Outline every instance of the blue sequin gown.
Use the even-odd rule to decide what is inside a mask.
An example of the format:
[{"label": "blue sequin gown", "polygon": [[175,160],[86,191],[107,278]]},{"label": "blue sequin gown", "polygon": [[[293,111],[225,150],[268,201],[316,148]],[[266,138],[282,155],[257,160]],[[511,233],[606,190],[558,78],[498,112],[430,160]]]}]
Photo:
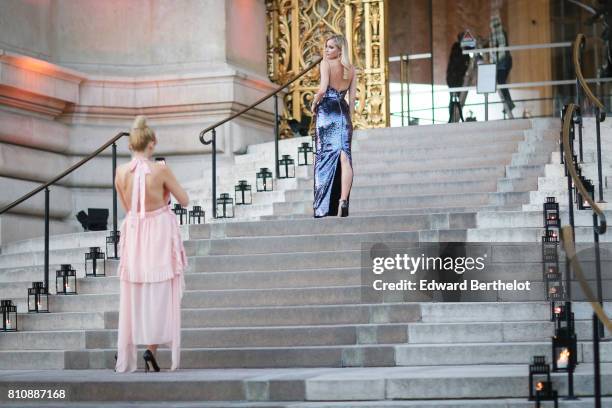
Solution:
[{"label": "blue sequin gown", "polygon": [[316,151],[314,165],[315,172],[314,179],[314,218],[323,217],[329,215],[337,215],[341,189],[341,176],[340,153],[344,151],[352,168],[351,143],[353,129],[348,104],[344,98],[348,89],[340,92],[329,85],[316,110],[315,122]]}]

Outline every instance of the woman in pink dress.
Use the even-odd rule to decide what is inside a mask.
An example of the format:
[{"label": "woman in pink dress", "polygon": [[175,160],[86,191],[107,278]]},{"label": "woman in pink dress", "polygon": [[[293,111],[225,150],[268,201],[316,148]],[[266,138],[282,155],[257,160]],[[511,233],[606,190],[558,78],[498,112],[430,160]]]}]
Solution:
[{"label": "woman in pink dress", "polygon": [[121,227],[119,275],[120,281],[120,294],[116,372],[134,372],[137,368],[137,345],[148,345],[144,353],[145,371],[149,371],[150,367],[156,371],[160,370],[155,357],[158,345],[166,345],[171,349],[172,361],[171,370],[177,370],[180,360],[181,322],[180,306],[184,288],[184,272],[187,262],[178,224],[168,205],[169,193],[183,206],[188,206],[188,196],[176,179],[169,167],[151,160],[157,141],[154,131],[148,127],[144,116],[137,116],[129,135],[129,147],[132,152],[132,161],[118,167],[115,182],[121,202],[127,213]]}]

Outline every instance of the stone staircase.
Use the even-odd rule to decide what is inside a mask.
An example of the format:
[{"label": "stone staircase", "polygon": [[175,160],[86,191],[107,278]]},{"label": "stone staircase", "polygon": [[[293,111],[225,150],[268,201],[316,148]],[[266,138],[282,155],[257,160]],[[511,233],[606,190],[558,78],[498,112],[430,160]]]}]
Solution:
[{"label": "stone staircase", "polygon": [[[53,236],[50,243],[51,280],[60,263],[73,263],[80,277],[77,296],[50,296],[50,314],[19,314],[20,332],[0,334],[0,400],[7,406],[42,406],[41,401],[9,401],[8,389],[45,388],[66,389],[66,401],[54,401],[57,406],[100,406],[103,401],[118,407],[125,401],[142,401],[124,406],[156,406],[155,401],[165,401],[163,406],[240,407],[527,407],[527,367],[533,355],[550,355],[553,327],[543,293],[531,301],[462,303],[406,301],[371,302],[363,299],[361,259],[363,242],[406,243],[449,241],[533,243],[533,253],[538,252],[542,229],[541,196],[562,191],[563,181],[553,171],[559,128],[556,120],[518,120],[513,121],[383,129],[356,133],[353,148],[355,175],[350,218],[312,219],[312,168],[298,167],[296,179],[277,180],[273,193],[254,193],[253,206],[237,207],[237,218],[181,227],[189,260],[182,309],[182,344],[181,371],[166,373],[171,361],[168,348],[158,350],[162,373],[120,375],[113,372],[117,336],[118,296],[117,261],[107,260],[106,277],[84,278],[83,255],[89,246],[103,246],[106,231]],[[43,240],[39,238],[4,245],[0,257],[0,299],[13,298],[21,312],[26,309],[26,287],[43,276]],[[575,390],[581,401],[564,401],[561,406],[592,407],[592,361],[590,305],[578,301],[574,304],[579,345]],[[258,167],[273,167],[273,143],[250,146],[247,153],[219,166],[218,192],[232,192],[236,180],[247,179],[252,185]],[[512,276],[542,282],[541,266],[529,261],[531,254],[517,246],[503,254],[507,262],[502,279]],[[612,406],[612,342],[601,343],[602,383],[607,406]],[[209,178],[189,186],[193,201],[209,209]],[[576,213],[578,241],[592,241],[589,212]],[[304,139],[282,140],[281,154],[292,153]],[[554,374],[555,386],[563,396],[566,392],[566,375]],[[612,315],[612,303],[606,303],[606,310]],[[607,161],[605,175],[612,174]]]}]

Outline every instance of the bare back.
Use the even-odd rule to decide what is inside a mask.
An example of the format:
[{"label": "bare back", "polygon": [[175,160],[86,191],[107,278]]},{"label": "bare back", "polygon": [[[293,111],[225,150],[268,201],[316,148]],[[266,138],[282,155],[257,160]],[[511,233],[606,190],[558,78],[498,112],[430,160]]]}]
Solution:
[{"label": "bare back", "polygon": [[[162,164],[158,164],[150,161],[148,162],[151,173],[146,175],[145,180],[145,211],[153,211],[167,205],[169,191],[164,186],[164,181]],[[117,189],[120,195],[126,211],[130,211],[131,200],[133,187],[134,173],[129,171],[129,164],[125,164],[117,167]]]},{"label": "bare back", "polygon": [[343,91],[348,90],[350,86],[352,81],[354,69],[350,69],[349,72],[348,79],[343,79],[344,73],[344,67],[338,58],[333,60],[328,60],[329,68],[329,85],[333,88],[339,91]]}]

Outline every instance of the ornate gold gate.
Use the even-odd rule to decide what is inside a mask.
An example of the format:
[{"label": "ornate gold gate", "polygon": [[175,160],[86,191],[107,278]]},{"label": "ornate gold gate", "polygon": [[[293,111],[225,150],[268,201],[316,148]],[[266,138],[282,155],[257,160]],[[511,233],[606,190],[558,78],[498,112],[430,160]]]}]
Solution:
[{"label": "ornate gold gate", "polygon": [[[387,66],[386,0],[266,0],[267,12],[268,47],[268,74],[271,80],[277,83],[283,83],[304,69],[316,56],[322,56],[325,38],[332,33],[339,33],[345,35],[351,50],[351,62],[356,66],[358,74],[356,115],[353,119],[355,128],[385,127],[389,124],[388,64]],[[311,116],[309,109],[313,94],[318,90],[319,78],[318,66],[290,87],[284,101],[285,105],[284,118],[300,121],[304,115]]]}]

